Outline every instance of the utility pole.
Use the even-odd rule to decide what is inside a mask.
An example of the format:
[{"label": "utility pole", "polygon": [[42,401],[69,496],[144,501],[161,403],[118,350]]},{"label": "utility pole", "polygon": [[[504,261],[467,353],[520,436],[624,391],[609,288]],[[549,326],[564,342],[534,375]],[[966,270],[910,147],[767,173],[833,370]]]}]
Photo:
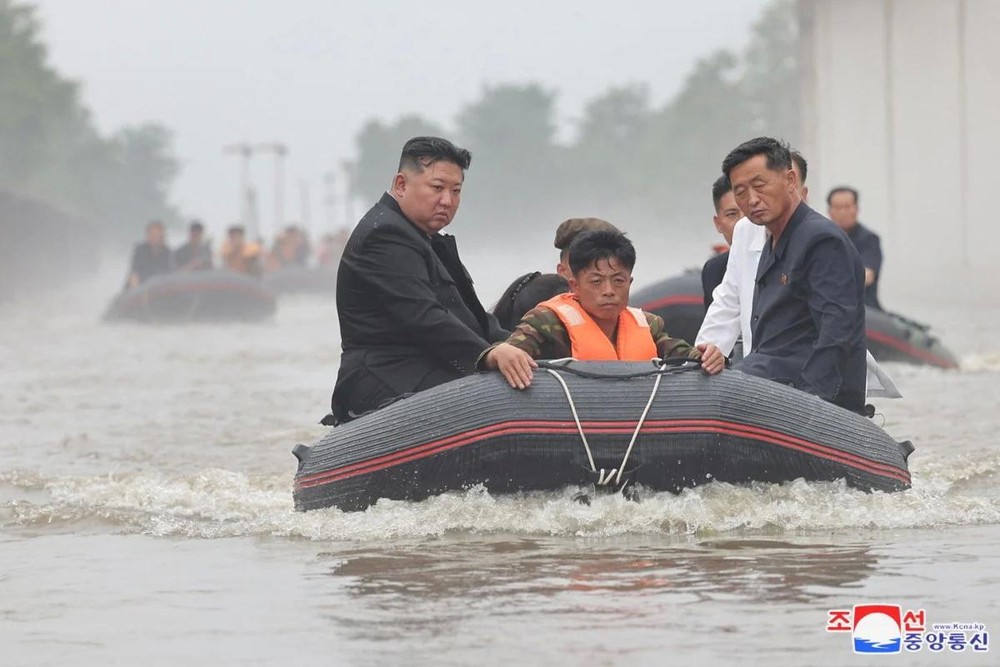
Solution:
[{"label": "utility pole", "polygon": [[344,219],[342,227],[349,229],[353,228],[356,221],[354,217],[353,204],[353,199],[351,195],[351,190],[354,179],[354,164],[350,161],[345,159],[341,161],[341,167],[344,173],[343,189]]},{"label": "utility pole", "polygon": [[323,201],[326,217],[326,231],[332,232],[337,228],[336,219],[337,214],[336,209],[337,201],[335,188],[336,184],[336,178],[334,172],[330,171],[325,173],[323,176],[324,192]]},{"label": "utility pole", "polygon": [[273,234],[276,238],[285,225],[284,204],[284,160],[288,153],[288,148],[285,144],[278,142],[258,144],[255,149],[262,152],[271,152],[274,156],[274,180],[273,185],[274,207],[274,223]]},{"label": "utility pole", "polygon": [[300,199],[300,216],[301,224],[306,234],[312,238],[313,232],[311,218],[311,200],[309,184],[305,179],[299,178],[298,184]]},{"label": "utility pole", "polygon": [[[243,142],[223,146],[223,154],[235,154],[239,159],[240,174],[238,204],[238,214],[241,224],[249,225],[251,217],[250,204],[250,161],[253,155],[254,149],[249,143]],[[254,234],[257,230],[251,230]]]}]

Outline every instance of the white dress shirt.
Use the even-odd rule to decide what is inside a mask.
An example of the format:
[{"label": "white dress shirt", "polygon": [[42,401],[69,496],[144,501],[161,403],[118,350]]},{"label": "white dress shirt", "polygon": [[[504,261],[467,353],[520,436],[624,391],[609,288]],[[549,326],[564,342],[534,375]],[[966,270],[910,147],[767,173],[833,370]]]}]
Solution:
[{"label": "white dress shirt", "polygon": [[758,263],[768,234],[765,227],[753,223],[744,216],[735,225],[724,279],[714,290],[712,296],[713,300],[708,309],[696,339],[696,343],[715,343],[726,356],[731,356],[734,345],[741,333],[743,338],[743,348],[746,354],[752,349],[751,321],[754,291]]}]

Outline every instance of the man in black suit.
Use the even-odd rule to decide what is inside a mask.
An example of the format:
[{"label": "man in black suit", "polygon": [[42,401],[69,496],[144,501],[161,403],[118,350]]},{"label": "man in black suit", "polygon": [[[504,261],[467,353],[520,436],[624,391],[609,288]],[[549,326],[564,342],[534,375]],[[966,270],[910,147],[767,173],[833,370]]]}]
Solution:
[{"label": "man in black suit", "polygon": [[[732,246],[733,231],[736,224],[742,217],[742,213],[737,205],[729,181],[723,174],[713,183],[712,190],[713,201],[716,214],[713,218],[716,230],[724,237],[727,246]],[[729,248],[718,253],[704,263],[701,275],[704,295],[704,302],[706,310],[710,307],[713,300],[712,293],[721,282],[725,274],[729,256]]]},{"label": "man in black suit", "polygon": [[867,306],[881,310],[881,306],[878,297],[878,286],[883,258],[879,236],[858,221],[858,190],[845,186],[839,186],[832,189],[827,198],[829,216],[849,237],[861,255],[865,268],[865,300]]},{"label": "man in black suit", "polygon": [[766,227],[767,237],[758,265],[751,320],[753,347],[740,366],[745,372],[787,384],[859,413],[865,405],[866,355],[864,291],[864,266],[857,250],[843,231],[803,202],[788,146],[772,138],[761,137],[741,144],[724,159],[723,171],[730,180],[737,203],[752,223]]},{"label": "man in black suit", "polygon": [[465,171],[471,163],[470,153],[439,137],[415,137],[406,143],[390,190],[365,214],[351,235],[340,261],[337,284],[337,303],[343,351],[331,407],[335,423],[342,423],[388,403],[405,394],[421,391],[475,372],[477,358],[492,343],[505,340],[509,334],[484,309],[474,291],[472,280],[459,258],[454,237],[440,233],[452,220],[458,210]]}]

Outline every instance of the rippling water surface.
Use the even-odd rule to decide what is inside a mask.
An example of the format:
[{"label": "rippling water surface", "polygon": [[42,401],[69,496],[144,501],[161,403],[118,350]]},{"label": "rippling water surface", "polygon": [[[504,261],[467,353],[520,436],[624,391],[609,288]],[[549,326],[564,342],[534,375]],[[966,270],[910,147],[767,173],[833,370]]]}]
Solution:
[{"label": "rippling water surface", "polygon": [[[926,609],[930,622],[979,621],[1000,633],[1000,532],[999,449],[1000,309],[959,305],[899,308],[928,321],[964,362],[960,372],[889,365],[906,399],[878,403],[880,421],[895,438],[914,440],[913,490],[894,495],[860,493],[837,483],[739,487],[715,484],[678,495],[647,493],[639,504],[608,495],[587,506],[572,501],[573,491],[496,498],[476,488],[415,503],[381,502],[365,513],[293,512],[290,488],[295,467],[290,446],[317,438],[337,367],[339,344],[333,301],[297,299],[282,302],[275,322],[253,325],[151,327],[100,324],[107,283],[79,286],[49,299],[0,304],[0,665],[131,664],[384,664],[690,664],[703,660],[779,665],[858,663],[848,633],[825,633],[826,611],[874,601]],[[906,657],[907,664],[994,664],[998,647],[986,654],[923,651]]]}]

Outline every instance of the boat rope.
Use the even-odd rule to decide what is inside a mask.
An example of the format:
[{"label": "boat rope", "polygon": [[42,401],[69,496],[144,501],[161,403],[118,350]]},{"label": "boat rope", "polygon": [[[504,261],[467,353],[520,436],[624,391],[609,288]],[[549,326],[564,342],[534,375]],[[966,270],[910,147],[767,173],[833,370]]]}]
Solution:
[{"label": "boat rope", "polygon": [[663,374],[658,374],[655,379],[652,391],[641,415],[638,421],[621,464],[619,467],[618,474],[615,482],[616,486],[620,485],[622,476],[631,453],[640,431],[658,391]]},{"label": "boat rope", "polygon": [[699,361],[687,358],[652,359],[653,367],[647,370],[624,373],[606,373],[583,370],[570,364],[578,361],[570,357],[552,360],[538,360],[538,367],[542,369],[557,369],[587,379],[606,379],[623,380],[654,376],[655,375],[697,371],[701,368]]},{"label": "boat rope", "polygon": [[[576,407],[570,391],[565,381],[560,374],[550,368],[542,368],[555,378],[561,386],[565,394],[571,410],[573,417],[586,452],[591,469],[591,471],[597,473],[597,471],[590,447],[580,421]],[[603,475],[603,469],[598,474],[600,479]]]},{"label": "boat rope", "polygon": [[564,392],[571,410],[577,429],[584,447],[591,470],[597,477],[597,486],[606,486],[613,480],[616,487],[620,486],[625,469],[639,434],[657,394],[664,372],[657,373],[652,390],[633,432],[620,466],[607,471],[603,468],[598,470],[570,390],[562,376],[552,368],[543,367],[544,370],[557,380]]}]

